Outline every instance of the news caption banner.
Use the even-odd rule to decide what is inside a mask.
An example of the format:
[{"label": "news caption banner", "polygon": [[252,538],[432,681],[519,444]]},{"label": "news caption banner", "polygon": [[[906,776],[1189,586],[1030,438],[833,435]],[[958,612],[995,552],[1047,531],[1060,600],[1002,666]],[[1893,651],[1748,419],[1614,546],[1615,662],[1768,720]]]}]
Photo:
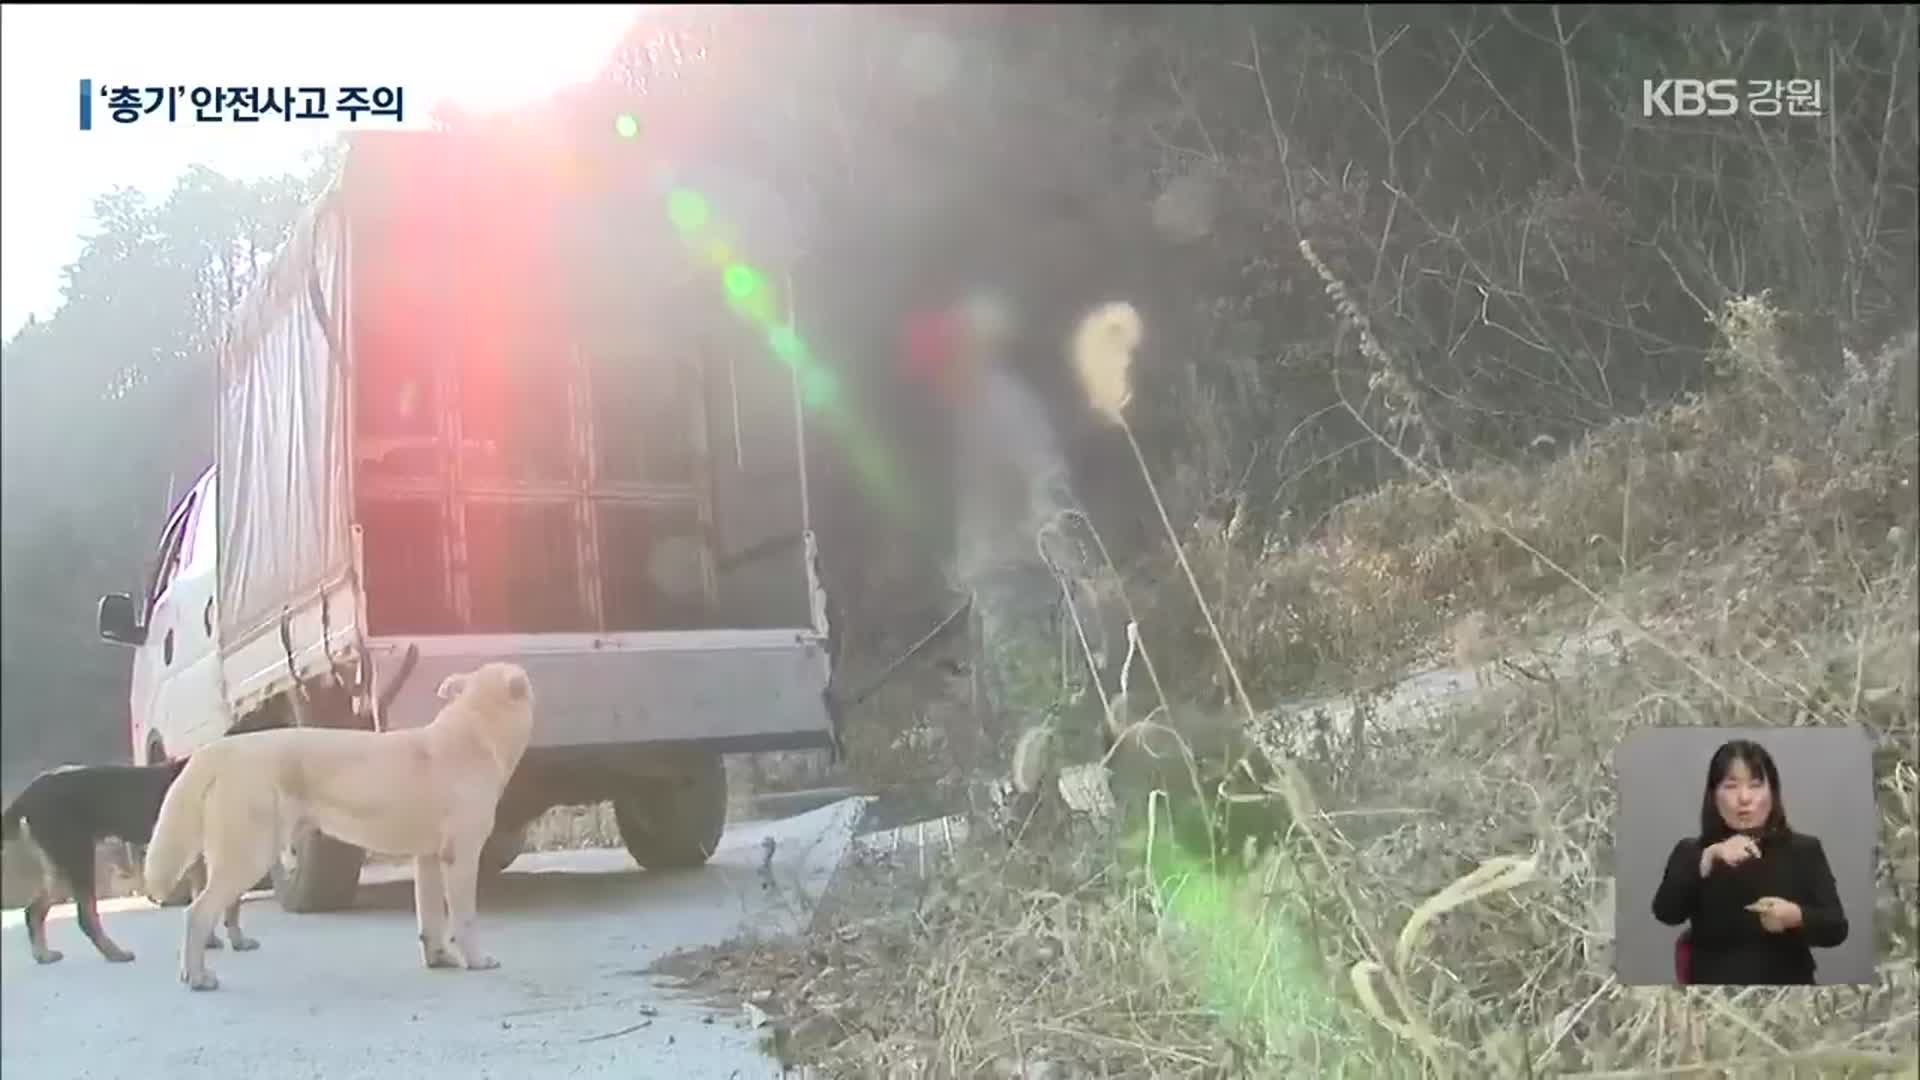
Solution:
[{"label": "news caption banner", "polygon": [[1824,89],[1820,79],[1740,79],[1663,78],[1642,80],[1642,118],[1750,116],[1764,118],[1780,117],[1815,118],[1823,116]]},{"label": "news caption banner", "polygon": [[354,124],[364,117],[404,122],[404,89],[398,86],[351,86],[329,87],[176,85],[172,86],[133,86],[102,83],[96,87],[93,79],[80,79],[79,84],[79,130],[94,130],[97,112],[113,124],[130,125],[143,120],[170,123],[246,123],[327,120],[342,117]]}]

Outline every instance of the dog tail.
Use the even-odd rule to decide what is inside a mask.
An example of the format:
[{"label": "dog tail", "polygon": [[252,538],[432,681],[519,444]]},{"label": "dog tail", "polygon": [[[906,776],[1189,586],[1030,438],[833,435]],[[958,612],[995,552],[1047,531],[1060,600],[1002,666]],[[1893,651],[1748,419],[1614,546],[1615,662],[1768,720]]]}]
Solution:
[{"label": "dog tail", "polygon": [[189,866],[202,854],[204,810],[207,795],[215,775],[213,764],[205,752],[189,757],[186,767],[168,788],[163,800],[146,854],[143,872],[147,894],[157,903],[171,893]]}]

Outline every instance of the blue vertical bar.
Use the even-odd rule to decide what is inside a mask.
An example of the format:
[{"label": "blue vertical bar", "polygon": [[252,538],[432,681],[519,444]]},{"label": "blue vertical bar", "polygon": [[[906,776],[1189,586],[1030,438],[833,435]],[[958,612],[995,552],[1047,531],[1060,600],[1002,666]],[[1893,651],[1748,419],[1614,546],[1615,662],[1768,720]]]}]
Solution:
[{"label": "blue vertical bar", "polygon": [[79,79],[79,126],[81,131],[90,131],[92,126],[92,83],[90,79]]}]

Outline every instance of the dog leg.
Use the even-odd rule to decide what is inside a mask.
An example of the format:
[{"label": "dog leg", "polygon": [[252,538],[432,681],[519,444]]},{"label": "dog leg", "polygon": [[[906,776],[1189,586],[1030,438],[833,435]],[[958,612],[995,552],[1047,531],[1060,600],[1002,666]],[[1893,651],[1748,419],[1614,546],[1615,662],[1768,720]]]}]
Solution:
[{"label": "dog leg", "polygon": [[57,962],[63,958],[62,952],[47,947],[45,922],[52,905],[54,896],[58,894],[59,881],[49,857],[43,851],[33,837],[29,825],[23,821],[20,836],[20,850],[23,863],[37,871],[38,884],[33,897],[26,906],[24,914],[30,943],[36,962],[43,965]]},{"label": "dog leg", "polygon": [[477,896],[478,848],[472,851],[458,851],[446,871],[447,901],[452,927],[452,940],[465,958],[465,965],[468,970],[490,970],[500,966],[498,960],[486,953],[479,940],[477,932]]},{"label": "dog leg", "polygon": [[438,854],[415,857],[414,877],[417,919],[424,963],[429,968],[456,968],[464,965],[462,957],[450,947],[448,936],[448,911],[444,869]]},{"label": "dog leg", "polygon": [[206,966],[204,953],[213,937],[216,907],[211,901],[214,895],[210,888],[201,892],[189,906],[186,923],[186,939],[183,946],[179,980],[192,990],[199,991],[218,989],[218,979]]},{"label": "dog leg", "polygon": [[107,961],[115,963],[132,962],[136,958],[133,953],[118,946],[106,933],[99,917],[96,898],[90,889],[76,897],[76,909],[83,931]]},{"label": "dog leg", "polygon": [[43,965],[58,962],[64,957],[62,952],[47,947],[45,924],[46,918],[51,906],[47,891],[43,889],[25,907],[25,920],[31,947],[36,962]]},{"label": "dog leg", "polygon": [[205,965],[205,949],[223,912],[237,919],[235,912],[241,898],[271,865],[276,854],[268,840],[256,850],[238,852],[238,859],[226,854],[207,856],[205,869],[207,884],[189,906],[180,977],[182,982],[195,991],[214,991],[219,985],[217,978]]},{"label": "dog leg", "polygon": [[[260,942],[245,935],[241,928],[239,914],[240,904],[237,900],[226,910],[225,925],[234,951],[252,951],[260,948]],[[214,939],[210,938],[210,944]]]},{"label": "dog leg", "polygon": [[[233,949],[237,951],[251,951],[260,948],[259,940],[247,937],[240,927],[240,900],[236,899],[225,911],[224,924]],[[199,889],[204,890],[206,886],[206,876],[204,863],[199,863],[196,873]],[[207,942],[209,948],[220,948],[218,935],[210,933]]]},{"label": "dog leg", "polygon": [[101,926],[96,904],[96,858],[94,841],[84,838],[75,839],[63,838],[61,843],[49,845],[46,841],[41,841],[41,850],[55,871],[71,888],[79,923],[83,931],[102,956],[109,962],[122,963],[133,961],[134,955],[115,944]]},{"label": "dog leg", "polygon": [[[196,859],[189,870],[189,878],[193,893],[197,895],[205,890],[207,882],[207,877],[203,859]],[[214,950],[221,950],[224,946],[217,933],[209,931],[206,942],[206,948]]]},{"label": "dog leg", "polygon": [[90,887],[84,892],[80,892],[76,898],[76,908],[83,931],[106,960],[113,963],[124,963],[134,961],[135,955],[119,946],[108,937],[98,915],[96,898]]}]

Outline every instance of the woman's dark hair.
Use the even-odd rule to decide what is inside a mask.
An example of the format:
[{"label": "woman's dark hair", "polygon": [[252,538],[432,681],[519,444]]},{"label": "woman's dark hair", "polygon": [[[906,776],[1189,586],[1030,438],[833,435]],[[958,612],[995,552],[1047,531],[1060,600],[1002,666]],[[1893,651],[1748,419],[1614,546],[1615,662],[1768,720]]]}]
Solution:
[{"label": "woman's dark hair", "polygon": [[1722,744],[1710,760],[1701,809],[1701,841],[1706,844],[1716,843],[1734,832],[1723,819],[1716,804],[1715,793],[1736,761],[1744,763],[1750,772],[1758,774],[1767,783],[1771,797],[1770,813],[1759,831],[1766,838],[1786,837],[1791,831],[1786,815],[1780,774],[1773,758],[1763,746],[1750,740],[1736,739]]}]

